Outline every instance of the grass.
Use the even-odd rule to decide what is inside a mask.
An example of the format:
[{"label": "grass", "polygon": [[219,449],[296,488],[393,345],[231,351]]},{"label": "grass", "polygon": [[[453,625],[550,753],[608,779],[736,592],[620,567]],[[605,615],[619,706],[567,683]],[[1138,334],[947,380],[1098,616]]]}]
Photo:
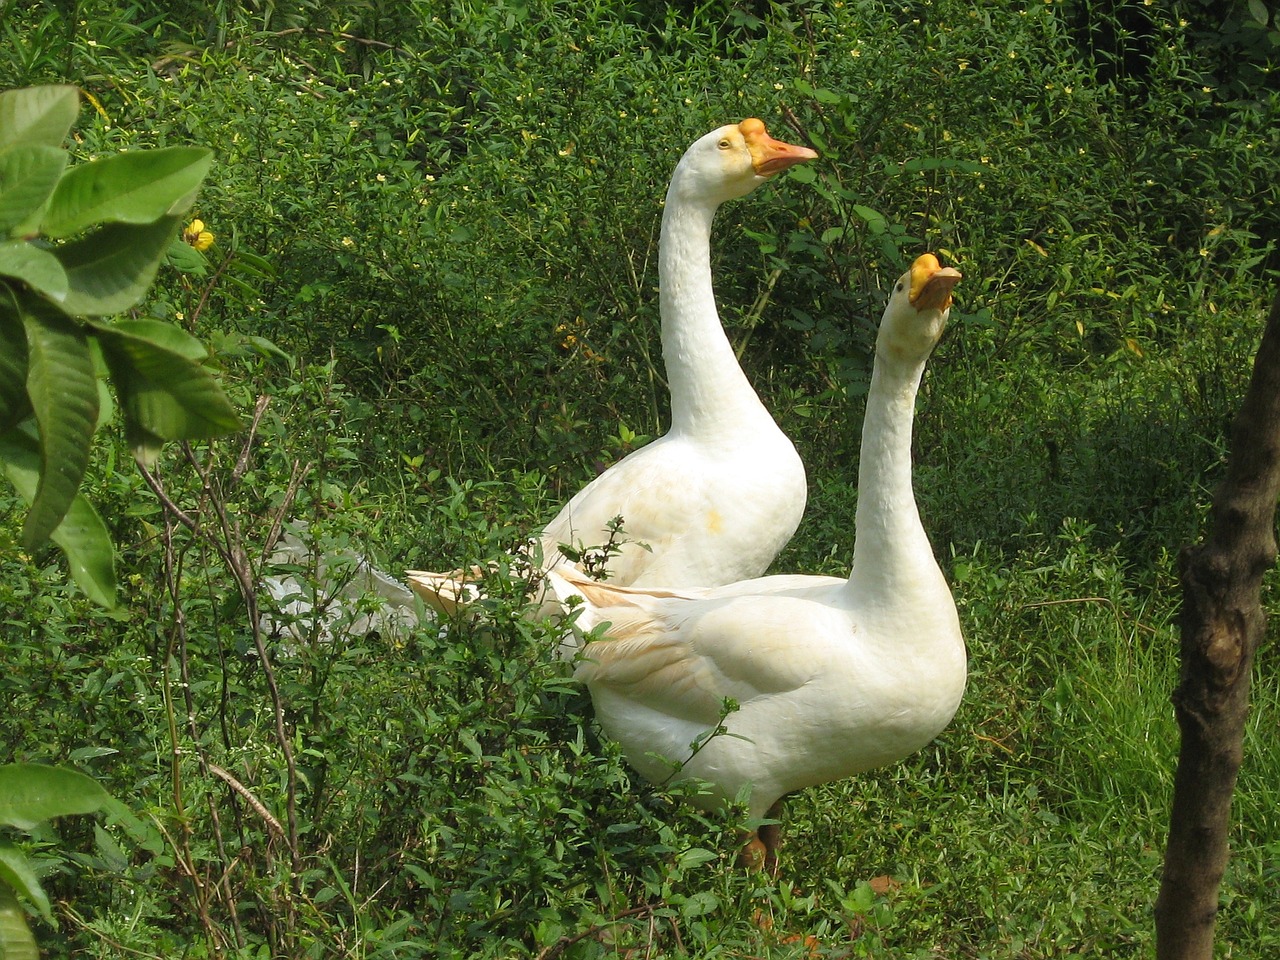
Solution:
[{"label": "grass", "polygon": [[[429,4],[275,4],[271,20],[226,6],[137,4],[136,32],[90,1],[71,25],[50,5],[0,6],[25,37],[3,60],[14,82],[77,81],[103,105],[77,129],[85,155],[147,144],[211,143],[220,157],[197,212],[217,235],[223,270],[196,284],[163,276],[150,309],[213,342],[223,378],[243,409],[272,396],[255,438],[167,453],[160,476],[172,498],[207,524],[199,535],[172,525],[132,469],[118,436],[104,434],[89,490],[113,524],[129,604],[115,616],[91,608],[67,586],[55,555],[5,553],[0,598],[5,630],[1,758],[75,763],[129,803],[137,822],[66,822],[35,850],[60,905],[60,930],[39,932],[48,956],[596,957],[611,956],[965,958],[1148,957],[1177,736],[1168,699],[1176,679],[1177,550],[1199,534],[1274,281],[1279,103],[1254,54],[1160,6],[1125,8],[1128,34],[1090,4],[750,4],[735,9],[456,2],[445,18]],[[490,626],[268,644],[265,664],[229,565],[237,549],[259,564],[275,519],[304,518],[322,550],[356,549],[387,570],[490,561],[529,534],[596,470],[664,427],[665,391],[655,340],[655,231],[666,179],[682,147],[715,124],[750,113],[824,153],[821,163],[723,209],[714,240],[721,312],[753,383],[802,451],[811,477],[807,517],[775,569],[843,574],[851,557],[857,446],[873,330],[888,281],[918,249],[936,248],[966,273],[950,330],[926,374],[916,426],[916,496],[959,605],[970,652],[971,682],[957,719],[930,748],[892,768],[790,798],[780,882],[742,876],[732,865],[736,818],[703,816],[638,780],[591,725],[589,701],[554,668],[554,631],[519,617],[519,583],[491,578]],[[1221,956],[1252,959],[1274,954],[1280,929],[1276,645],[1260,650],[1220,925]],[[224,503],[239,526],[219,533],[213,505]],[[275,342],[288,361],[255,348],[257,335]]]}]

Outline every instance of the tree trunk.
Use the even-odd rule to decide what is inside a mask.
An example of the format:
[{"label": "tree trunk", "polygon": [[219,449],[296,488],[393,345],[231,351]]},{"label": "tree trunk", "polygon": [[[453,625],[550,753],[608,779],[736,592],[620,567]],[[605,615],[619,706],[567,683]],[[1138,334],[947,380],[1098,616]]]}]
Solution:
[{"label": "tree trunk", "polygon": [[1208,536],[1202,544],[1185,549],[1182,556],[1181,677],[1173,699],[1181,737],[1163,878],[1155,909],[1158,960],[1211,960],[1220,883],[1227,863],[1231,800],[1242,758],[1253,658],[1266,626],[1260,599],[1262,578],[1276,560],[1274,521],[1280,482],[1280,292],[1274,300],[1254,366],[1252,380],[1233,428],[1226,475],[1213,500]]}]

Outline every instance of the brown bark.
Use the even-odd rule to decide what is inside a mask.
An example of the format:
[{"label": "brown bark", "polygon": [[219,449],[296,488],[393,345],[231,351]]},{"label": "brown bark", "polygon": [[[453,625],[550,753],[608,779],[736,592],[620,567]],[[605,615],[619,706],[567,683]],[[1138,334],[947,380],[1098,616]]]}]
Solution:
[{"label": "brown bark", "polygon": [[1181,739],[1163,878],[1155,909],[1158,960],[1211,960],[1220,884],[1227,863],[1231,800],[1242,758],[1253,658],[1266,626],[1260,599],[1262,578],[1277,558],[1274,525],[1277,496],[1280,492],[1280,292],[1274,300],[1254,366],[1252,379],[1233,428],[1226,475],[1213,500],[1207,539],[1182,555],[1181,678],[1173,698]]}]

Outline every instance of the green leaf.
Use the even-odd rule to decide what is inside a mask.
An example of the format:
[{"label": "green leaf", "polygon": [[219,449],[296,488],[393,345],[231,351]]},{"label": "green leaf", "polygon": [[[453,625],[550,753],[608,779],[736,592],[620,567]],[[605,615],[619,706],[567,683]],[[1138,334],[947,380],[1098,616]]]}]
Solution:
[{"label": "green leaf", "polygon": [[688,897],[680,906],[681,913],[687,918],[692,918],[711,913],[719,909],[721,901],[712,891],[699,891]]},{"label": "green leaf", "polygon": [[69,768],[26,763],[0,765],[0,823],[24,831],[30,831],[40,824],[56,817],[96,812],[111,801],[111,795],[92,777]]},{"label": "green leaf", "polygon": [[0,883],[0,956],[5,960],[39,960],[39,952],[34,938],[26,921],[25,915],[11,890]]},{"label": "green leaf", "polygon": [[882,214],[866,206],[854,204],[853,210],[867,225],[870,232],[876,235],[884,233],[888,227],[888,223]]},{"label": "green leaf", "polygon": [[203,252],[196,249],[179,237],[174,237],[166,252],[167,264],[177,270],[184,273],[200,276],[206,275],[208,268],[208,262]]},{"label": "green leaf", "polygon": [[105,868],[114,873],[123,875],[129,865],[129,858],[108,831],[95,823],[94,830],[95,849]]},{"label": "green leaf", "polygon": [[79,112],[79,93],[76,87],[67,85],[54,85],[12,90],[0,94],[0,149],[22,143],[32,143],[58,147],[64,142]]},{"label": "green leaf", "polygon": [[36,144],[19,144],[0,152],[0,234],[8,235],[20,227],[33,230],[41,212],[57,187],[68,159],[67,153],[59,148]]},{"label": "green leaf", "polygon": [[57,248],[56,254],[67,274],[70,289],[60,305],[69,313],[76,316],[100,316],[123,312],[137,305],[142,299],[155,277],[159,265],[179,225],[179,218],[165,216],[150,225],[114,224],[105,226],[82,238]]},{"label": "green leaf", "polygon": [[924,157],[911,159],[902,162],[900,166],[901,172],[916,172],[940,170],[956,170],[969,173],[980,173],[984,171],[984,166],[981,162],[945,157]]},{"label": "green leaf", "polygon": [[27,391],[39,430],[42,460],[38,485],[23,530],[23,546],[33,550],[46,541],[66,516],[87,468],[98,410],[98,393],[87,337],[79,325],[55,309],[35,301],[22,313],[28,348]]},{"label": "green leaf", "polygon": [[[48,898],[28,860],[17,846],[11,842],[0,840],[0,891],[6,886],[35,906],[45,920],[51,924],[54,922]],[[4,946],[3,933],[0,931],[0,957],[7,958],[9,954]]]},{"label": "green leaf", "polygon": [[240,419],[212,374],[198,363],[208,355],[206,349],[200,342],[173,325],[151,320],[130,320],[111,325],[99,323],[91,324],[99,338],[135,447],[150,448],[161,440],[183,440],[220,436],[240,429]]},{"label": "green leaf", "polygon": [[1247,5],[1250,15],[1259,25],[1266,26],[1270,19],[1270,15],[1267,6],[1260,0],[1248,0]]},{"label": "green leaf", "polygon": [[[91,601],[108,610],[116,607],[115,549],[107,527],[94,507],[82,494],[77,493],[62,521],[49,537],[66,557],[72,579]],[[29,503],[33,500],[38,486],[41,464],[39,446],[35,438],[19,428],[0,437],[0,463],[13,486]]]},{"label": "green leaf", "polygon": [[232,266],[236,271],[264,278],[272,278],[276,276],[276,271],[273,265],[265,259],[242,248],[235,250]]},{"label": "green leaf", "polygon": [[127,336],[170,351],[195,362],[203,362],[210,356],[207,346],[198,339],[172,323],[154,319],[138,318],[134,319],[123,319],[111,324],[91,323],[93,329],[113,335]]},{"label": "green leaf", "polygon": [[107,610],[115,608],[117,604],[115,565],[115,548],[108,529],[94,505],[79,493],[74,500],[63,521],[51,536],[51,540],[58,546],[67,559],[72,579],[90,601]]},{"label": "green leaf", "polygon": [[63,176],[54,193],[41,225],[41,232],[50,237],[68,237],[96,224],[111,222],[134,224],[150,224],[162,218],[179,216],[189,210],[212,163],[213,155],[209,148],[183,146],[123,153],[76,166]]},{"label": "green leaf", "polygon": [[0,240],[0,276],[8,276],[24,282],[33,289],[60,304],[65,301],[69,288],[69,281],[63,266],[52,252],[21,240]]},{"label": "green leaf", "polygon": [[9,292],[0,287],[0,435],[31,414],[31,405],[26,391],[27,371],[27,344],[25,330],[15,301],[4,295]]}]

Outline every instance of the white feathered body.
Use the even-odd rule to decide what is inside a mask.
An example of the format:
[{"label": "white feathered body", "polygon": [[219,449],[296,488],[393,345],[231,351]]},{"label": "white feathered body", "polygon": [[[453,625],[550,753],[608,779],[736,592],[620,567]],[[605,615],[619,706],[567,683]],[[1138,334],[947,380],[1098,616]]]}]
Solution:
[{"label": "white feathered body", "polygon": [[701,779],[712,787],[702,804],[714,807],[748,790],[750,815],[761,818],[783,794],[900,760],[926,745],[951,721],[966,685],[966,653],[956,607],[918,516],[911,480],[911,438],[915,399],[926,361],[943,330],[952,287],[961,275],[926,255],[898,282],[882,320],[862,436],[854,558],[849,578],[792,575],[772,576],[701,589],[684,586],[630,588],[592,581],[575,569],[553,570],[548,577],[554,593],[577,613],[574,627],[586,640],[575,674],[590,690],[600,725],[642,774],[659,784],[678,777]]},{"label": "white feathered body", "polygon": [[[653,782],[666,782],[681,763],[679,778],[700,778],[715,788],[703,805],[716,806],[751,786],[751,815],[762,816],[776,798],[800,788],[847,777],[903,758],[928,744],[953,718],[965,686],[965,652],[954,604],[939,601],[939,587],[950,600],[939,572],[937,583],[923,583],[908,615],[901,608],[877,610],[850,598],[848,580],[830,577],[774,576],[704,591],[662,596],[576,583],[574,589],[592,599],[584,629],[605,621],[609,638],[585,646],[575,675],[589,686],[601,728],[620,744],[631,765]],[[719,724],[727,696],[738,704],[723,720],[725,731],[692,748]]]},{"label": "white feathered body", "polygon": [[[814,151],[773,140],[758,119],[716,129],[695,142],[679,161],[667,192],[659,248],[659,290],[663,360],[671,401],[671,427],[665,435],[609,467],[575,495],[541,533],[541,567],[549,569],[565,563],[559,544],[578,550],[602,546],[611,540],[609,526],[614,517],[622,517],[621,553],[607,562],[611,581],[624,585],[718,585],[761,576],[795,531],[804,512],[807,486],[803,463],[746,378],[720,322],[713,291],[710,255],[711,226],[720,205],[754,190],[782,170],[817,157]],[[475,593],[465,581],[474,579],[474,570],[442,574],[410,571],[410,583],[428,604],[449,613]]]},{"label": "white feathered body", "polygon": [[768,427],[743,437],[725,436],[725,443],[712,446],[671,432],[628,455],[574,496],[542,533],[544,565],[555,565],[559,544],[592,547],[607,541],[607,523],[616,516],[622,516],[621,552],[607,562],[611,581],[626,585],[678,584],[693,586],[721,584],[758,576],[766,569],[800,523],[805,503],[805,472],[794,447],[770,419]]}]

